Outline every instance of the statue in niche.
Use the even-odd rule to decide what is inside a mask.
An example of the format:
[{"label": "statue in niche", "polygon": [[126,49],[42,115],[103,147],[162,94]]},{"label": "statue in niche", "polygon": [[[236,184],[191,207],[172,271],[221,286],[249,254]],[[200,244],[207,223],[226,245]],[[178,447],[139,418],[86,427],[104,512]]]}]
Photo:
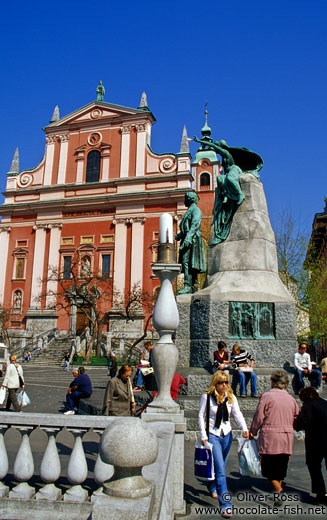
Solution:
[{"label": "statue in niche", "polygon": [[90,276],[91,270],[91,263],[89,257],[85,257],[83,258],[82,269],[82,276],[85,277],[86,277]]},{"label": "statue in niche", "polygon": [[21,309],[22,299],[22,295],[21,291],[16,291],[14,294],[14,308],[16,311]]},{"label": "statue in niche", "polygon": [[224,241],[228,237],[233,217],[237,209],[244,199],[244,195],[241,190],[239,180],[242,173],[251,173],[259,179],[259,172],[263,165],[262,158],[255,153],[245,148],[230,148],[224,140],[218,141],[212,143],[207,140],[201,140],[196,137],[193,140],[214,151],[222,156],[222,164],[224,171],[224,175],[217,175],[217,181],[216,198],[213,211],[214,231],[214,236],[209,246],[213,246]]},{"label": "statue in niche", "polygon": [[197,290],[197,274],[206,272],[206,266],[205,255],[201,227],[202,214],[197,205],[198,199],[196,193],[192,192],[185,193],[184,204],[188,208],[182,219],[180,225],[180,232],[174,236],[176,241],[181,241],[179,252],[179,262],[182,266],[182,271],[184,274],[184,286],[182,290],[178,291],[178,294],[190,294]]},{"label": "statue in niche", "polygon": [[103,101],[103,98],[105,93],[105,89],[103,85],[101,79],[97,88],[97,96],[96,100],[99,101]]}]

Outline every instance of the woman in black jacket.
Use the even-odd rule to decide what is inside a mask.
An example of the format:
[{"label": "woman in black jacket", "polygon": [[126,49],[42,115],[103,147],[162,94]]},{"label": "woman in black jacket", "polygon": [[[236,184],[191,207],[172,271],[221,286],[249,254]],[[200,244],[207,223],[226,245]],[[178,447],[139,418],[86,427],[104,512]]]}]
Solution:
[{"label": "woman in black jacket", "polygon": [[325,464],[327,469],[327,401],[319,397],[318,392],[312,386],[301,389],[299,396],[303,404],[301,411],[294,423],[294,430],[305,430],[305,440],[306,460],[312,483],[312,492],[316,494],[316,501],[325,503],[327,502],[326,489],[321,467],[323,459],[325,459]]}]

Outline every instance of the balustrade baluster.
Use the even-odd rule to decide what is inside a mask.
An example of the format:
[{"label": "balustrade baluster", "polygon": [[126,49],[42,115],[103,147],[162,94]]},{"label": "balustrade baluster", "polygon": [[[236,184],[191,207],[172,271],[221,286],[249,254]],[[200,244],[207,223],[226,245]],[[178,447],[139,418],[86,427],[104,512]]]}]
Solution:
[{"label": "balustrade baluster", "polygon": [[[4,436],[5,432],[8,427],[7,425],[0,425],[0,480],[1,480],[7,475],[9,467],[8,458],[6,449],[4,441]],[[3,497],[7,495],[9,491],[9,487],[4,485],[1,481],[0,483],[0,497]]]},{"label": "balustrade baluster", "polygon": [[[100,438],[99,441],[99,449],[94,470],[94,478],[98,484],[102,484],[113,476],[114,472],[114,466],[113,466],[102,461],[100,454]],[[93,430],[94,432],[99,434],[101,439],[101,437],[102,431]]]},{"label": "balustrade baluster", "polygon": [[34,475],[34,464],[33,457],[30,445],[29,436],[32,432],[34,428],[33,426],[14,426],[22,433],[22,441],[15,460],[14,467],[14,475],[16,479],[22,482],[22,483],[14,487],[9,493],[9,498],[30,499],[35,493],[35,488],[31,487],[27,482]]},{"label": "balustrade baluster", "polygon": [[61,465],[56,443],[56,435],[61,428],[40,427],[40,428],[48,434],[48,443],[42,459],[40,470],[40,475],[42,480],[48,484],[40,489],[36,496],[36,500],[48,500],[52,501],[59,500],[63,492],[53,484],[60,477],[61,471]]},{"label": "balustrade baluster", "polygon": [[64,501],[82,502],[86,501],[88,497],[88,493],[81,485],[86,479],[88,471],[87,464],[82,442],[82,435],[88,430],[82,429],[76,429],[66,428],[73,434],[75,438],[74,446],[70,458],[68,466],[67,474],[69,481],[75,485],[66,492],[63,498]]}]

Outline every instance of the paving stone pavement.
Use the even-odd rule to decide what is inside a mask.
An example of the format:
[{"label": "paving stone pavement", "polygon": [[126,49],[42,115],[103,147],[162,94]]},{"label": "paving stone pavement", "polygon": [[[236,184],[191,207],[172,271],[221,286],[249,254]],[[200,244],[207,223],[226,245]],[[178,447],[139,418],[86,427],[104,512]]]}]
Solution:
[{"label": "paving stone pavement", "polygon": [[[289,499],[274,509],[268,480],[262,478],[254,479],[243,477],[238,473],[237,443],[233,442],[227,466],[228,486],[234,507],[233,518],[272,518],[291,519],[296,517],[309,519],[326,517],[327,505],[315,505],[310,494],[311,482],[305,463],[303,440],[296,440],[294,444],[294,453],[291,459],[284,490]],[[68,373],[56,368],[40,368],[23,365],[27,393],[31,400],[31,404],[24,408],[24,412],[58,413],[62,410],[67,387],[73,378],[72,371]],[[196,480],[193,473],[194,442],[185,442],[185,498],[187,505],[187,520],[211,519],[219,517],[218,502],[209,495],[205,485]],[[90,431],[82,438],[90,472],[84,487],[94,490],[98,487],[91,477],[98,448],[98,437]],[[73,440],[72,434],[63,430],[57,438],[63,471],[62,476],[57,484],[64,488],[68,483],[65,475]],[[36,485],[41,484],[38,474],[39,468],[46,444],[46,434],[36,429],[30,437],[35,464],[35,476],[32,484]],[[87,371],[91,378],[94,387],[93,400],[101,405],[108,378],[106,368],[88,368]],[[6,480],[10,485],[14,484],[12,473],[13,463],[20,440],[20,433],[11,429],[5,437],[10,463],[9,474]],[[322,397],[327,398],[327,385],[323,386]],[[324,467],[325,480],[327,484],[327,474]],[[5,409],[0,409],[0,415]]]}]

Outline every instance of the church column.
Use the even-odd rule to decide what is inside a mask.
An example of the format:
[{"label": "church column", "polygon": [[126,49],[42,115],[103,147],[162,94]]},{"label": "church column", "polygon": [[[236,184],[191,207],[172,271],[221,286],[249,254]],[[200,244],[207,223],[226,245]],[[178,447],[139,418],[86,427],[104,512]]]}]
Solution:
[{"label": "church column", "polygon": [[7,266],[8,253],[9,239],[9,234],[12,229],[8,226],[0,226],[0,242],[1,260],[2,258],[0,273],[0,302],[1,306],[4,302],[3,300],[4,296],[4,289],[6,276]]},{"label": "church column", "polygon": [[46,139],[46,157],[45,162],[44,181],[44,185],[51,185],[52,172],[53,166],[54,151],[55,145],[55,136],[47,136]]},{"label": "church column", "polygon": [[32,280],[31,293],[30,308],[34,308],[41,309],[41,302],[39,298],[41,292],[42,284],[44,260],[46,234],[47,224],[36,224],[33,228],[35,231],[35,237],[34,254],[33,265]]},{"label": "church column", "polygon": [[132,228],[132,240],[131,263],[131,288],[136,284],[142,288],[143,278],[143,261],[144,239],[144,224],[146,220],[145,218],[134,218]]},{"label": "church column", "polygon": [[47,293],[46,302],[46,308],[53,307],[56,302],[56,298],[53,293],[56,293],[57,289],[57,280],[51,280],[51,276],[54,268],[55,272],[59,267],[59,253],[61,232],[62,224],[60,223],[49,224],[50,232],[50,244],[49,248],[48,269]]},{"label": "church column", "polygon": [[136,162],[136,176],[144,176],[145,170],[145,150],[147,138],[146,128],[146,124],[136,124],[137,135],[137,139]]},{"label": "church column", "polygon": [[112,222],[116,225],[115,234],[115,239],[114,262],[114,286],[122,295],[125,290],[125,282],[126,260],[126,252],[127,230],[125,223],[125,219],[116,219]]},{"label": "church column", "polygon": [[123,125],[121,128],[122,137],[121,142],[121,156],[120,173],[120,177],[128,177],[129,164],[130,146],[130,135],[131,125]]},{"label": "church column", "polygon": [[67,162],[69,134],[63,134],[59,136],[60,142],[61,140],[60,151],[58,173],[57,185],[58,184],[65,184],[66,168]]}]

